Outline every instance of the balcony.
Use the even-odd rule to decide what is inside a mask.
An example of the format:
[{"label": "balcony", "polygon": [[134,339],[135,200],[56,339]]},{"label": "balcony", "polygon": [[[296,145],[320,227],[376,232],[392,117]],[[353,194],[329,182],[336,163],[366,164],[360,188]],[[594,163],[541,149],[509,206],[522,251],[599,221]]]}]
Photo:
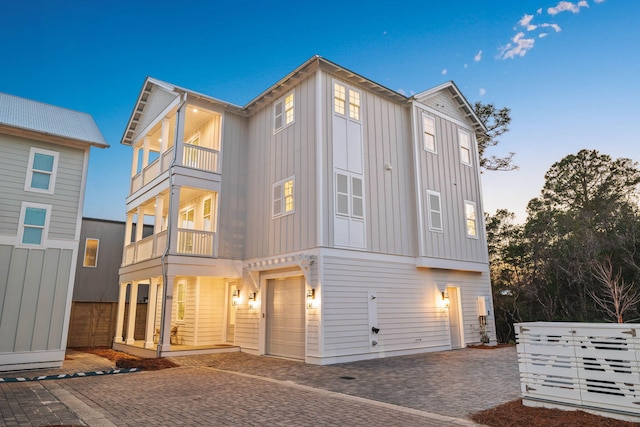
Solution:
[{"label": "balcony", "polygon": [[[204,231],[184,229],[178,229],[177,249],[176,254],[183,255],[207,257],[216,257],[215,244],[216,233]],[[139,241],[131,243],[125,247],[124,265],[128,265],[162,256],[167,246],[167,230],[161,232],[147,237]]]}]

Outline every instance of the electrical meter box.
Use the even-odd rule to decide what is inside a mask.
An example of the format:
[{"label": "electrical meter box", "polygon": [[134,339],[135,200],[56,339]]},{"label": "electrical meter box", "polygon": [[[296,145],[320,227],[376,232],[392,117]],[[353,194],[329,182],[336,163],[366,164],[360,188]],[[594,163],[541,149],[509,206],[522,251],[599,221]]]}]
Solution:
[{"label": "electrical meter box", "polygon": [[486,297],[484,296],[480,296],[478,297],[477,298],[477,312],[478,316],[487,316],[488,314],[487,310]]}]

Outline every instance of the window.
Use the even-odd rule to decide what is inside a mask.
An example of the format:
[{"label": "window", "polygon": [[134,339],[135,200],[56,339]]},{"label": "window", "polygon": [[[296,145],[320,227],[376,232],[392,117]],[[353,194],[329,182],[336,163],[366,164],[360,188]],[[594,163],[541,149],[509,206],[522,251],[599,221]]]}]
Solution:
[{"label": "window", "polygon": [[341,172],[336,172],[336,215],[357,218],[364,218],[364,196],[363,181],[361,177],[352,174]]},{"label": "window", "polygon": [[478,238],[477,231],[476,206],[474,202],[465,201],[465,215],[466,223],[467,237]]},{"label": "window", "polygon": [[431,116],[424,114],[422,115],[423,123],[423,138],[424,150],[436,153],[435,132],[435,119]]},{"label": "window", "polygon": [[471,165],[470,139],[470,134],[462,129],[458,129],[458,135],[460,147],[460,152],[461,162],[466,165]]},{"label": "window", "polygon": [[358,121],[360,120],[360,109],[361,105],[360,92],[347,87],[346,86],[336,82],[334,85],[334,113],[345,116],[347,114],[346,110],[347,96],[349,101],[348,108],[348,118]]},{"label": "window", "polygon": [[197,133],[190,138],[190,139],[186,141],[184,147],[183,160],[183,164],[188,167],[195,168],[199,168],[199,157],[200,151],[197,147],[199,146],[200,133]]},{"label": "window", "polygon": [[186,299],[186,282],[178,282],[177,299],[177,314],[176,321],[184,321],[185,317]]},{"label": "window", "polygon": [[273,184],[272,193],[272,217],[273,219],[293,213],[295,209],[294,198],[294,177],[290,177],[286,179]]},{"label": "window", "polygon": [[429,225],[430,231],[443,232],[441,202],[440,193],[429,190],[427,190],[427,205]]},{"label": "window", "polygon": [[204,230],[207,231],[212,231],[212,198],[210,197],[203,200],[203,222]]},{"label": "window", "polygon": [[282,99],[281,99],[274,104],[274,132],[278,131],[294,122],[295,116],[295,111],[294,92],[291,92]]},{"label": "window", "polygon": [[18,229],[20,243],[24,245],[43,246],[46,239],[50,216],[51,206],[33,203],[23,202],[21,208],[19,230]]},{"label": "window", "polygon": [[54,190],[58,161],[58,152],[32,147],[30,151],[27,175],[25,185],[25,191],[29,191],[53,194]]},{"label": "window", "polygon": [[84,256],[83,267],[97,267],[97,262],[99,243],[99,239],[87,238],[85,242],[85,252]]}]

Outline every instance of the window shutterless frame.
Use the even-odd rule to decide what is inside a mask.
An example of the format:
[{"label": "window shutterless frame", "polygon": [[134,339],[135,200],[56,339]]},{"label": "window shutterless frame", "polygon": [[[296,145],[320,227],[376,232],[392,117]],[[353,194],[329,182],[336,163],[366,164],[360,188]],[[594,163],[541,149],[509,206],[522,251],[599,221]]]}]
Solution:
[{"label": "window shutterless frame", "polygon": [[25,191],[49,194],[53,194],[55,186],[58,165],[59,153],[54,151],[42,149],[35,147],[31,147],[29,157],[24,189]]},{"label": "window shutterless frame", "polygon": [[49,224],[51,213],[51,205],[26,202],[22,202],[19,220],[18,235],[18,246],[31,247],[45,247],[46,241],[48,234]]}]

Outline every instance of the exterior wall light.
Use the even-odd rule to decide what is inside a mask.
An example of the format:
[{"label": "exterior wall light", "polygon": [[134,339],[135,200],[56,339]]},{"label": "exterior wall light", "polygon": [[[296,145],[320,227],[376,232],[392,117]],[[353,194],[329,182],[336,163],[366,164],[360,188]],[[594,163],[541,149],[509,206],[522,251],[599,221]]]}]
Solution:
[{"label": "exterior wall light", "polygon": [[450,302],[449,297],[446,291],[443,291],[442,294],[442,303],[445,308],[449,308]]},{"label": "exterior wall light", "polygon": [[308,309],[316,308],[315,293],[315,289],[309,289],[308,291],[307,289],[306,300],[306,304]]},{"label": "exterior wall light", "polygon": [[233,291],[232,298],[232,306],[238,306],[240,301],[240,290],[237,289]]},{"label": "exterior wall light", "polygon": [[257,307],[256,294],[255,292],[252,292],[248,294],[248,305],[249,309],[253,310],[254,309]]}]

